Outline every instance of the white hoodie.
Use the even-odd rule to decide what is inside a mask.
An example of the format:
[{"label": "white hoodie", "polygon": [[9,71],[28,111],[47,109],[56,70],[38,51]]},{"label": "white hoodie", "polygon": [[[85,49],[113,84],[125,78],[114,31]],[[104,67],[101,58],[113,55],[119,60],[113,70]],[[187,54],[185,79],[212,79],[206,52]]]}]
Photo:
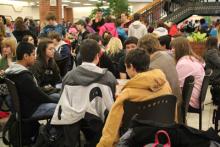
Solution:
[{"label": "white hoodie", "polygon": [[134,21],[129,27],[128,31],[128,35],[129,37],[132,36],[137,37],[139,39],[142,37],[146,34],[147,34],[147,30],[146,26],[139,21]]}]

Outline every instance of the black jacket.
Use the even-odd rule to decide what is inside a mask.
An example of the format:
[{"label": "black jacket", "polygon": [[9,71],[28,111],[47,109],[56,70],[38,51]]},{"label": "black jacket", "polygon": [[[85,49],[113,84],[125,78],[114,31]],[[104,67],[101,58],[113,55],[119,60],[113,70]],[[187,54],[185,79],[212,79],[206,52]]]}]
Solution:
[{"label": "black jacket", "polygon": [[17,64],[13,64],[13,65],[9,67],[6,71],[6,77],[15,82],[17,88],[19,99],[20,97],[20,102],[22,117],[25,118],[31,117],[32,115],[41,104],[46,103],[51,103],[55,102],[53,100],[49,98],[50,97],[43,92],[42,92],[38,86],[34,77],[32,73],[27,70],[24,66]]}]

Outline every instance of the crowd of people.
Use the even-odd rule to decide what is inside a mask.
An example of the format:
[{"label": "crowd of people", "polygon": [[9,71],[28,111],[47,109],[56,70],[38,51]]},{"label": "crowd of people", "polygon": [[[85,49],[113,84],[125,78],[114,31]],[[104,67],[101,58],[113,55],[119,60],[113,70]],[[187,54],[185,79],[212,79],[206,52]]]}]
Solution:
[{"label": "crowd of people", "polygon": [[[220,86],[220,62],[219,49],[220,23],[219,19],[209,26],[205,19],[193,22],[189,21],[185,22],[179,27],[173,23],[166,24],[160,20],[156,27],[151,26],[142,18],[140,14],[134,14],[132,21],[127,13],[123,13],[120,18],[115,18],[111,16],[103,17],[102,11],[98,10],[94,19],[87,18],[78,20],[76,23],[60,24],[56,21],[56,16],[51,13],[46,16],[47,24],[39,30],[31,19],[18,17],[12,26],[4,16],[0,16],[0,51],[1,56],[0,63],[0,74],[2,78],[0,86],[0,107],[5,101],[12,112],[14,111],[11,97],[4,82],[4,76],[15,82],[20,100],[21,106],[22,117],[26,118],[35,117],[43,115],[49,115],[53,116],[51,122],[52,126],[63,126],[65,147],[71,147],[76,145],[79,130],[83,131],[89,147],[98,146],[98,147],[113,146],[118,141],[120,126],[124,112],[123,105],[124,100],[137,101],[143,101],[153,99],[159,96],[168,94],[172,94],[177,97],[177,101],[175,121],[181,123],[182,121],[182,114],[181,110],[182,98],[181,92],[185,79],[191,75],[195,77],[195,83],[189,105],[189,109],[199,109],[199,97],[204,76],[205,76],[205,68],[211,68],[213,72],[211,79],[211,83],[213,87],[213,94]],[[206,52],[203,58],[196,54],[193,50],[187,37],[191,32],[198,32],[205,33],[207,38],[206,45]],[[30,125],[26,125],[30,138],[36,135],[38,122],[35,122]],[[116,93],[120,81],[116,79],[127,79],[121,90]],[[95,119],[95,123],[90,122]]]}]

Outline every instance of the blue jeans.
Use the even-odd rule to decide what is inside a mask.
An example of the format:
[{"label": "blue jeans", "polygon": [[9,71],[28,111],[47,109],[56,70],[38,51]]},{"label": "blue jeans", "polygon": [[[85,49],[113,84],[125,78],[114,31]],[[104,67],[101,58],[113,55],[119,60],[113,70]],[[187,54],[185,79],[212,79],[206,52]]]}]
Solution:
[{"label": "blue jeans", "polygon": [[41,104],[37,109],[32,116],[33,117],[38,117],[51,115],[51,117],[54,113],[55,109],[57,105],[58,104],[52,103],[44,103],[46,104]]},{"label": "blue jeans", "polygon": [[61,93],[53,93],[48,96],[53,100],[57,102],[59,101],[61,95],[59,94]]}]

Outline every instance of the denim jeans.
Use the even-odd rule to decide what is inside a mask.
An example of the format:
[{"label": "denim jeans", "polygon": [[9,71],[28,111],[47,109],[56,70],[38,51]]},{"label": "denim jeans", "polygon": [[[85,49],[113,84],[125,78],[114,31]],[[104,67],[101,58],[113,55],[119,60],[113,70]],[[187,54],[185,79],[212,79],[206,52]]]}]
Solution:
[{"label": "denim jeans", "polygon": [[41,104],[37,109],[32,116],[33,117],[38,117],[51,115],[52,116],[53,115],[57,104],[53,103],[44,103],[46,104]]},{"label": "denim jeans", "polygon": [[61,94],[59,93],[53,93],[49,95],[50,98],[55,101],[58,102],[60,98]]}]

